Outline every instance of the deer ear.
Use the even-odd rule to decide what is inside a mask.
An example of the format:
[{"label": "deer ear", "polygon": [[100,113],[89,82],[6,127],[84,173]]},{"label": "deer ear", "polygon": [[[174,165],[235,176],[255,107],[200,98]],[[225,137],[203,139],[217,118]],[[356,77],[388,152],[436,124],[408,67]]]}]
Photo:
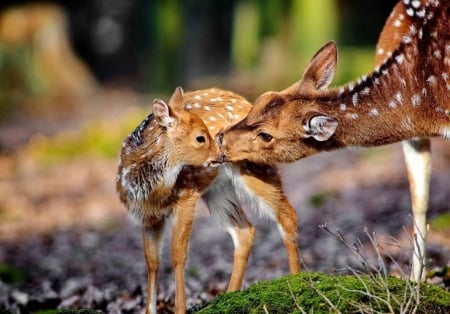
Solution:
[{"label": "deer ear", "polygon": [[175,90],[170,99],[169,103],[169,107],[172,109],[176,112],[177,112],[184,109],[183,98],[184,93],[182,87],[177,86]]},{"label": "deer ear", "polygon": [[171,112],[166,102],[160,99],[154,99],[153,104],[153,113],[156,120],[161,126],[166,127],[172,127],[174,120],[175,122],[175,118]]},{"label": "deer ear", "polygon": [[331,41],[325,45],[315,54],[310,63],[303,74],[302,79],[297,83],[297,87],[300,92],[307,92],[313,90],[324,90],[329,86],[333,79],[335,73],[337,62],[337,49],[335,41]]},{"label": "deer ear", "polygon": [[334,134],[338,126],[338,122],[337,118],[320,114],[312,115],[304,121],[303,127],[305,131],[305,138],[310,138],[311,137],[318,141],[322,142],[327,140]]}]

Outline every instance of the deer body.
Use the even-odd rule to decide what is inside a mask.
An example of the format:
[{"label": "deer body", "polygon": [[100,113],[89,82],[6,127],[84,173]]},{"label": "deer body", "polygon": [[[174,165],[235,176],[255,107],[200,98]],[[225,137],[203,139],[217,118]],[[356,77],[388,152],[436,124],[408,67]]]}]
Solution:
[{"label": "deer body", "polygon": [[148,273],[148,281],[146,313],[156,313],[156,300],[157,278],[161,236],[168,216],[173,216],[172,255],[176,281],[175,312],[184,314],[186,306],[184,268],[188,252],[188,244],[195,212],[195,206],[199,198],[203,198],[212,215],[231,235],[235,245],[233,269],[228,287],[228,291],[240,289],[255,231],[241,206],[248,205],[259,211],[264,212],[278,222],[288,252],[289,262],[291,272],[299,272],[299,259],[297,245],[297,219],[295,209],[291,206],[283,193],[281,181],[274,165],[260,165],[245,161],[229,164],[218,165],[213,163],[219,154],[219,149],[213,138],[221,129],[233,125],[245,116],[252,105],[239,95],[218,89],[208,89],[183,94],[181,88],[177,88],[169,103],[156,99],[153,104],[153,112],[124,140],[119,165],[116,186],[120,199],[128,209],[130,215],[142,228],[144,251]]},{"label": "deer body", "polygon": [[244,159],[262,163],[291,162],[319,152],[350,146],[360,146],[365,147],[382,145],[416,137],[441,136],[450,139],[450,46],[449,3],[445,1],[433,1],[424,9],[417,10],[413,5],[416,1],[408,2],[407,11],[411,13],[412,24],[409,33],[403,37],[402,42],[387,60],[371,74],[341,87],[328,89],[335,71],[337,59],[337,49],[334,42],[328,43],[316,54],[299,82],[280,92],[269,92],[260,96],[246,118],[219,136],[222,140],[221,148],[225,156],[224,160],[236,161]]},{"label": "deer body", "polygon": [[426,217],[430,171],[430,142],[422,137],[441,136],[450,140],[450,42],[449,1],[427,0],[426,5],[416,1],[404,1],[396,6],[393,14],[386,24],[377,49],[377,67],[373,73],[341,87],[329,89],[336,67],[337,51],[334,43],[327,44],[315,55],[299,82],[280,92],[269,92],[260,96],[246,118],[220,135],[223,161],[249,160],[262,163],[291,162],[319,152],[350,146],[371,147],[406,140],[403,144],[411,188],[416,237],[411,278],[417,280],[424,279],[423,267],[425,256]]}]

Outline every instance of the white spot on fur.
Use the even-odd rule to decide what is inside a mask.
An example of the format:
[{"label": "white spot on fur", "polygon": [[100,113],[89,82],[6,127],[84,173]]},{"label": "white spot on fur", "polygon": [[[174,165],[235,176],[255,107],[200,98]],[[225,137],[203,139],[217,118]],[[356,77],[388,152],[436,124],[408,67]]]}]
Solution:
[{"label": "white spot on fur", "polygon": [[406,11],[407,15],[412,17],[414,14],[414,10],[412,8],[408,8]]},{"label": "white spot on fur", "polygon": [[354,89],[354,84],[353,83],[349,83],[348,87],[350,92]]},{"label": "white spot on fur", "polygon": [[395,101],[393,100],[389,102],[389,107],[393,109],[397,107],[397,105]]},{"label": "white spot on fur", "polygon": [[218,119],[216,117],[212,116],[210,116],[209,119],[211,121],[215,121]]},{"label": "white spot on fur", "polygon": [[416,15],[419,17],[423,18],[425,15],[425,11],[426,13],[425,9],[423,9],[421,10],[416,12]]},{"label": "white spot on fur", "polygon": [[406,87],[407,83],[406,85],[406,80],[403,78],[400,79],[400,80],[403,87]]},{"label": "white spot on fur", "polygon": [[341,103],[340,105],[340,109],[341,111],[345,111],[347,107],[345,103]]},{"label": "white spot on fur", "polygon": [[412,38],[409,36],[404,36],[403,39],[403,43],[408,44],[412,42]]},{"label": "white spot on fur", "polygon": [[412,105],[415,107],[415,106],[419,106],[421,103],[421,98],[419,94],[414,94],[411,98]]},{"label": "white spot on fur", "polygon": [[227,106],[226,104],[226,109],[229,111],[233,111],[234,109],[234,107],[232,105],[228,104]]},{"label": "white spot on fur", "polygon": [[370,91],[370,88],[369,87],[365,87],[361,92],[362,95],[369,95]]},{"label": "white spot on fur", "polygon": [[395,100],[400,104],[402,104],[402,95],[400,91],[398,92],[397,92],[395,96]]},{"label": "white spot on fur", "polygon": [[448,77],[449,77],[447,73],[445,72],[443,73],[441,74],[443,75],[441,75],[444,81],[447,81]]},{"label": "white spot on fur", "polygon": [[393,25],[396,27],[400,27],[402,24],[402,22],[398,19],[395,20]]},{"label": "white spot on fur", "polygon": [[430,76],[426,79],[426,82],[430,85],[434,85],[436,82],[436,77],[432,75]]},{"label": "white spot on fur", "polygon": [[411,3],[412,6],[417,9],[420,7],[421,3],[419,0],[413,0]]},{"label": "white spot on fur", "polygon": [[196,108],[200,108],[201,107],[200,103],[195,103],[192,105]]},{"label": "white spot on fur", "polygon": [[204,110],[209,111],[212,109],[207,105],[205,105],[204,108]]},{"label": "white spot on fur", "polygon": [[352,100],[353,106],[357,106],[358,102],[358,93],[354,93],[352,97]]},{"label": "white spot on fur", "polygon": [[395,57],[395,58],[398,64],[401,65],[403,63],[404,59],[404,55],[402,54],[399,55]]},{"label": "white spot on fur", "polygon": [[440,50],[435,50],[433,53],[434,57],[439,60],[442,58],[442,55]]},{"label": "white spot on fur", "polygon": [[185,104],[184,108],[187,110],[193,109],[192,108],[192,104]]},{"label": "white spot on fur", "polygon": [[381,55],[384,53],[384,49],[383,48],[379,48],[377,51],[378,54]]},{"label": "white spot on fur", "polygon": [[379,113],[377,109],[375,108],[371,110],[370,109],[369,116],[374,117],[379,115]]},{"label": "white spot on fur", "polygon": [[203,99],[202,98],[202,96],[198,95],[197,95],[193,98],[197,100]]}]

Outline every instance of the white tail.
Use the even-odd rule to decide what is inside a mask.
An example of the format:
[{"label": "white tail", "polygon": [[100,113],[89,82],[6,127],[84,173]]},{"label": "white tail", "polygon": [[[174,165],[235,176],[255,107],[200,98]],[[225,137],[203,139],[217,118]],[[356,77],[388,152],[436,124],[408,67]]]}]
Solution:
[{"label": "white tail", "polygon": [[181,88],[177,88],[168,105],[162,100],[154,100],[152,113],[123,142],[118,172],[116,187],[121,200],[128,209],[130,216],[143,227],[144,252],[148,271],[148,284],[146,313],[156,313],[156,301],[157,277],[161,236],[168,215],[174,215],[172,251],[176,285],[175,312],[184,314],[186,306],[184,270],[188,252],[188,243],[194,216],[195,206],[199,198],[203,198],[212,215],[232,237],[235,246],[233,268],[228,288],[229,291],[240,289],[254,237],[255,230],[241,206],[249,206],[277,221],[288,253],[290,272],[300,271],[297,243],[297,218],[295,210],[284,195],[282,185],[275,166],[244,161],[231,164],[218,165],[213,162],[219,158],[219,148],[213,139],[219,131],[234,124],[244,118],[251,108],[251,104],[237,94],[215,88],[191,92],[183,94]]},{"label": "white tail", "polygon": [[[417,138],[402,142],[404,155],[410,186],[410,190],[412,206],[412,210],[414,218],[414,251],[412,261],[412,266],[411,279],[418,281],[425,280],[425,242],[427,231],[427,221],[426,216],[428,208],[429,191],[429,187],[431,171],[431,147],[429,138]],[[408,13],[404,2],[400,0],[394,8],[384,26],[379,38],[376,49],[375,62],[377,66],[381,66],[384,61],[391,56],[393,51],[398,48],[403,39],[408,33],[413,22],[411,17]],[[420,7],[424,7],[428,4],[428,0],[423,0]]]}]

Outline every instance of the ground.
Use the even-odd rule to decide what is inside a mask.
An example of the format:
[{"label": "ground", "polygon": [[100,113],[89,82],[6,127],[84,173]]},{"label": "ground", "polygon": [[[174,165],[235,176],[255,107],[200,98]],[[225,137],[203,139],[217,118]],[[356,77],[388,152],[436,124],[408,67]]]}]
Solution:
[{"label": "ground", "polygon": [[[64,120],[35,119],[30,123],[14,124],[2,123],[0,130],[0,140],[5,152],[0,157],[0,310],[9,309],[16,313],[24,313],[40,309],[60,307],[71,308],[91,308],[111,313],[140,313],[144,304],[146,285],[146,274],[139,228],[130,222],[114,191],[117,158],[103,158],[87,155],[74,157],[55,164],[37,165],[30,157],[25,147],[32,141],[41,140],[35,134],[42,131],[50,136],[63,131],[73,132],[83,121],[93,117],[89,108],[76,116],[64,112]],[[369,258],[373,257],[374,251],[364,232],[365,228],[384,244],[391,236],[399,241],[401,248],[385,245],[385,254],[391,254],[402,266],[409,266],[410,246],[409,236],[412,224],[408,183],[400,144],[396,144],[374,149],[344,150],[316,155],[293,164],[280,165],[285,191],[297,211],[299,220],[299,242],[303,271],[339,272],[347,266],[359,267],[358,263],[347,250],[320,226],[326,224],[331,231],[339,230],[350,244],[361,240]],[[203,304],[225,290],[232,265],[233,246],[231,238],[212,221],[203,205],[199,204],[191,240],[186,280],[189,306]],[[433,172],[431,182],[430,209],[428,215],[431,226],[427,240],[429,269],[443,269],[450,261],[450,228],[433,223],[450,213],[450,144],[442,139],[433,139]],[[288,273],[287,258],[282,240],[274,223],[250,213],[257,230],[255,242],[249,261],[244,284],[245,288],[256,281],[277,278]],[[164,241],[158,296],[161,313],[171,313],[174,292],[174,279],[170,259],[170,227]],[[94,118],[109,123],[112,131],[119,118],[139,103],[133,95],[126,94],[116,98],[115,105],[107,95],[97,100],[102,115]],[[444,287],[442,279],[436,278],[428,280]],[[394,275],[399,273],[386,258],[386,262]]]}]

